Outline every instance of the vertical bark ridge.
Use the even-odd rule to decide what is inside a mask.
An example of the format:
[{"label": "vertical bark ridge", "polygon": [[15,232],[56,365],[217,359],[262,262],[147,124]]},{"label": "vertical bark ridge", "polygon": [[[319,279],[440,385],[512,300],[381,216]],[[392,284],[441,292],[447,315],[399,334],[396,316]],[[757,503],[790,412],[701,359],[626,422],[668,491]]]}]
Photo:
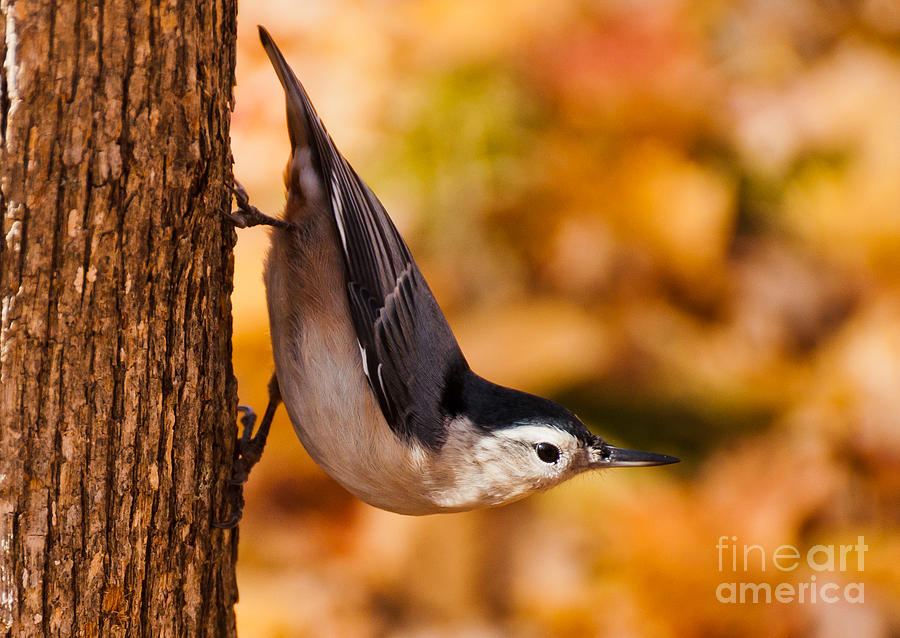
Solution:
[{"label": "vertical bark ridge", "polygon": [[230,303],[233,233],[218,213],[229,204],[230,159],[228,130],[234,65],[235,1],[160,3],[143,0],[0,0],[0,212],[0,636],[233,636],[235,535],[209,528],[222,515],[223,483],[229,472],[234,433],[235,388],[230,365]]}]

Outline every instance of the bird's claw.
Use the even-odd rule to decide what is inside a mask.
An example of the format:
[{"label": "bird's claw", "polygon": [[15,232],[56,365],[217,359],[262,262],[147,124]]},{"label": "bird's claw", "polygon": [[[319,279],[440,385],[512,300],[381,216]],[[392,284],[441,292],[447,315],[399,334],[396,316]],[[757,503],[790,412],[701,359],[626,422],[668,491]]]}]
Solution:
[{"label": "bird's claw", "polygon": [[245,189],[239,181],[235,180],[227,186],[237,201],[239,206],[242,208],[246,207],[249,203],[249,197]]},{"label": "bird's claw", "polygon": [[249,197],[243,186],[235,180],[233,184],[227,185],[238,206],[238,210],[234,210],[230,212],[224,212],[225,216],[229,218],[236,227],[245,228],[265,223],[266,216],[254,206],[249,203]]},{"label": "bird's claw", "polygon": [[267,216],[254,206],[249,203],[249,197],[243,186],[236,180],[231,184],[227,185],[236,202],[238,209],[230,212],[223,210],[223,215],[229,219],[234,225],[240,228],[246,228],[261,225],[273,226],[278,228],[291,229],[295,226],[283,220]]},{"label": "bird's claw", "polygon": [[253,440],[252,435],[257,416],[253,409],[245,405],[238,405],[238,411],[242,413],[241,422],[243,429],[241,435],[236,441],[235,454],[231,476],[224,481],[227,487],[227,500],[231,514],[226,520],[213,522],[213,527],[224,529],[231,529],[237,526],[241,518],[244,504],[243,487],[249,477],[249,470],[258,460],[260,455],[254,449],[249,463],[245,452],[248,448],[252,449]]},{"label": "bird's claw", "polygon": [[232,529],[237,526],[241,518],[241,511],[243,507],[243,499],[241,499],[240,506],[234,509],[228,519],[224,521],[216,521],[212,523],[212,527],[220,529]]},{"label": "bird's claw", "polygon": [[[239,447],[241,448],[250,441],[253,430],[257,417],[255,412],[251,407],[244,405],[238,405],[237,408],[238,412],[242,413],[241,422],[243,429],[242,434],[239,440]],[[242,448],[238,451],[242,453]]]}]

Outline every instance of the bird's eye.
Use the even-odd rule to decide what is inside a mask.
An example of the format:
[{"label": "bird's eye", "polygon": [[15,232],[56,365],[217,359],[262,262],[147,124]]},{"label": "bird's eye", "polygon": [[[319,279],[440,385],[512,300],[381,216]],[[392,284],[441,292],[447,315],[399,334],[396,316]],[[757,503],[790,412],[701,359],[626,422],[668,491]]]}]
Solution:
[{"label": "bird's eye", "polygon": [[535,446],[535,448],[537,455],[544,463],[554,463],[560,458],[560,452],[557,447],[549,443],[540,443]]}]

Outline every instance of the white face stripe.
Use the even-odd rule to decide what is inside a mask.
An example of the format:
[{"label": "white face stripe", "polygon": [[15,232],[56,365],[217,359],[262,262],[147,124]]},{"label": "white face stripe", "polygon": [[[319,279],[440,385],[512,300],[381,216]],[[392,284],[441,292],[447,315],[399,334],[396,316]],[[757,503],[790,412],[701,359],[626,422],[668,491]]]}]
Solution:
[{"label": "white face stripe", "polygon": [[[585,449],[576,437],[565,431],[549,425],[519,425],[486,433],[475,426],[466,417],[456,417],[447,424],[448,439],[431,469],[430,496],[435,504],[447,510],[462,510],[511,502],[536,491],[544,490],[569,478],[584,469]],[[547,463],[538,457],[535,447],[540,443],[549,443],[561,450],[558,461]]]},{"label": "white face stripe", "polygon": [[495,431],[494,436],[534,445],[545,442],[555,445],[563,453],[575,451],[578,445],[577,439],[567,432],[558,428],[538,425],[521,425]]}]

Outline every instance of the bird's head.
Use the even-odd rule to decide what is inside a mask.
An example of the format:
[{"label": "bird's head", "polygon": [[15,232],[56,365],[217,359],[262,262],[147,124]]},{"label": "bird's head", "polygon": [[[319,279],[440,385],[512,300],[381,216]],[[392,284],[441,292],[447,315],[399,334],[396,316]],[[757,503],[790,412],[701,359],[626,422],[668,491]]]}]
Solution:
[{"label": "bird's head", "polygon": [[610,445],[594,434],[572,413],[550,400],[499,386],[476,377],[466,383],[464,407],[448,421],[447,439],[439,455],[440,478],[435,483],[441,487],[437,496],[443,500],[442,507],[449,509],[463,509],[504,504],[557,485],[582,472],[617,467],[634,467],[670,464],[680,460],[666,455],[630,450]]}]

